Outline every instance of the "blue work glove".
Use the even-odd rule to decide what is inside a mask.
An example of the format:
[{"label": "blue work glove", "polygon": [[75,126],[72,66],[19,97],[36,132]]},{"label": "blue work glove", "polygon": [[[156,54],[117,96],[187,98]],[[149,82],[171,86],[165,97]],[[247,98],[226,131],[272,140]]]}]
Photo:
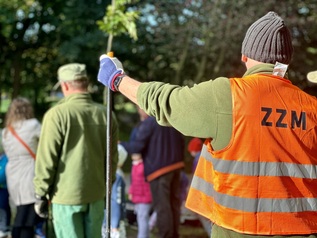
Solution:
[{"label": "blue work glove", "polygon": [[107,87],[109,87],[112,91],[116,91],[114,84],[115,79],[119,76],[125,75],[122,64],[121,63],[118,59],[114,57],[110,57],[105,54],[104,54],[100,56],[100,66],[98,76],[98,81],[100,82]]}]

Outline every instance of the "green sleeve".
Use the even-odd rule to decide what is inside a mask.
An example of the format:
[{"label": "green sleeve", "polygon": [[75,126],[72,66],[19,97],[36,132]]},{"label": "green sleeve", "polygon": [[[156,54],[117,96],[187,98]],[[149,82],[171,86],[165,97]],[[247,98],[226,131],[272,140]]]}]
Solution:
[{"label": "green sleeve", "polygon": [[37,153],[35,167],[35,176],[34,181],[35,189],[35,193],[41,196],[43,196],[50,193],[51,188],[53,185],[59,161],[59,152],[61,148],[61,143],[63,140],[62,134],[59,128],[58,123],[58,116],[50,111],[44,115],[44,117]]},{"label": "green sleeve", "polygon": [[219,149],[223,148],[228,144],[231,137],[232,125],[232,98],[229,79],[223,77],[211,80],[190,87],[186,86],[182,87],[158,82],[142,83],[137,93],[137,100],[140,106],[150,115],[155,117],[160,125],[167,126],[172,126],[187,136],[213,139],[212,143],[215,149]]}]

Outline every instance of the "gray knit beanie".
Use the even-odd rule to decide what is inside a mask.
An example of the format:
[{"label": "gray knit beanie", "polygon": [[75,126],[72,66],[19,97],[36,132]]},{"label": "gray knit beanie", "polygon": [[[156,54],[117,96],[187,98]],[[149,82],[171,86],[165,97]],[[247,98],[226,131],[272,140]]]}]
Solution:
[{"label": "gray knit beanie", "polygon": [[254,60],[259,61],[265,63],[270,63],[275,64],[277,60],[279,63],[289,64],[292,57],[293,49],[291,35],[289,29],[284,25],[284,20],[280,17],[276,13],[271,11],[253,23],[249,28],[246,33],[244,40],[243,40],[241,53],[246,56]]}]

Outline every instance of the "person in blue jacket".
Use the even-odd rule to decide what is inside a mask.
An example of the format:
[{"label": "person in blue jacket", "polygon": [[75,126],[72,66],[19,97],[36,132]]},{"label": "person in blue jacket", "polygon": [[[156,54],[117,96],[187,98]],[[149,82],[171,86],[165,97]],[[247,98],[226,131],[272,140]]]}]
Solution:
[{"label": "person in blue jacket", "polygon": [[[111,228],[110,235],[111,238],[126,238],[126,230],[124,221],[126,213],[125,209],[126,203],[125,194],[126,196],[125,190],[126,184],[122,167],[127,158],[128,154],[122,145],[118,144],[118,162],[116,172],[116,178],[112,186],[111,197],[111,215],[110,224]],[[106,215],[108,211],[104,210],[104,218],[102,228],[102,238],[107,238]]]},{"label": "person in blue jacket", "polygon": [[1,131],[0,134],[0,237],[6,237],[10,232],[9,226],[10,226],[11,215],[11,211],[9,203],[9,194],[7,189],[6,178],[6,174],[5,170],[8,159],[4,152],[2,145]]},{"label": "person in blue jacket", "polygon": [[180,220],[180,180],[182,168],[184,168],[184,139],[182,134],[172,127],[164,127],[159,125],[156,121],[154,117],[147,116],[143,110],[138,107],[138,111],[141,117],[144,116],[145,118],[139,125],[134,140],[127,142],[120,142],[129,154],[139,153],[142,155],[144,166],[144,174],[146,179],[150,184],[153,201],[153,208],[157,213],[157,224],[159,235],[159,237],[172,238],[176,238],[179,236],[178,231]]}]

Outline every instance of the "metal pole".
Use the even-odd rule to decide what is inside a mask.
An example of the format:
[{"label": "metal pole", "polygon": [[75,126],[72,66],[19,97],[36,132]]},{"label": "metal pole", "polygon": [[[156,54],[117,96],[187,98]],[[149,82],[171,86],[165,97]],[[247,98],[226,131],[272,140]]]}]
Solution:
[{"label": "metal pole", "polygon": [[112,177],[111,168],[111,164],[112,158],[111,160],[112,154],[112,132],[111,134],[112,128],[112,107],[113,99],[111,90],[108,87],[107,96],[107,141],[106,172],[106,201],[105,205],[106,213],[106,238],[110,238],[110,231],[111,211],[111,191],[112,183],[111,179]]},{"label": "metal pole", "polygon": [[[112,158],[112,116],[113,100],[113,96],[112,92],[109,87],[108,89],[107,87],[107,135],[106,133],[107,138],[107,142],[106,149],[107,147],[106,164],[106,200],[105,204],[106,214],[106,238],[110,238],[111,230],[110,223],[111,225],[111,201],[112,179],[112,164],[111,166]],[[113,57],[113,52],[108,51],[107,55],[111,57]]]}]

